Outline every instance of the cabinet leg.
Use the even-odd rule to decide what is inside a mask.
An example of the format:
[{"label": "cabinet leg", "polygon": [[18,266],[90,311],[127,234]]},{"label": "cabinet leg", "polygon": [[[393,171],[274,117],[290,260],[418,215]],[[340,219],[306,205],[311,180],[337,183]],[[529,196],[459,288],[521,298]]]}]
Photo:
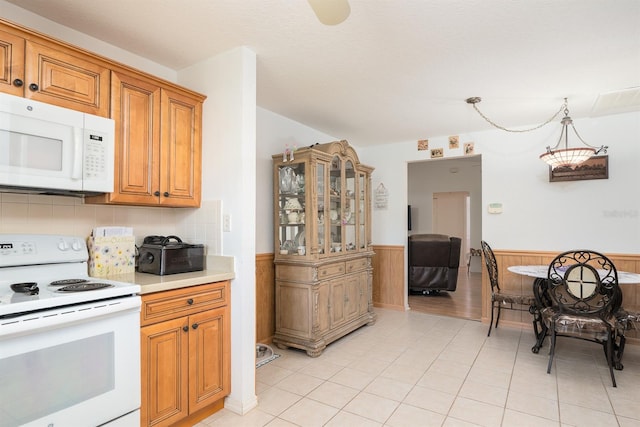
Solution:
[{"label": "cabinet leg", "polygon": [[314,358],[319,356],[322,354],[325,347],[321,348],[323,349],[306,350],[307,355]]},{"label": "cabinet leg", "polygon": [[289,348],[290,347],[282,343],[276,343],[276,346],[280,349],[285,350]]}]

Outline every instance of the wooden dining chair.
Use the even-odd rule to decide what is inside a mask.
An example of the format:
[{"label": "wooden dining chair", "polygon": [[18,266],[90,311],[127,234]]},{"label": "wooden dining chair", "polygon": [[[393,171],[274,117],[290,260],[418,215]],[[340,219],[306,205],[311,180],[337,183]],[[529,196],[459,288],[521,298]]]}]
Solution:
[{"label": "wooden dining chair", "polygon": [[[613,386],[616,387],[615,377],[613,372],[616,346],[616,341],[619,335],[616,325],[615,312],[621,307],[622,295],[618,286],[617,270],[611,260],[602,254],[591,250],[571,250],[557,255],[549,265],[547,281],[547,293],[554,304],[542,310],[542,317],[551,339],[551,345],[547,373],[550,373],[556,348],[556,340],[557,336],[576,338],[597,343],[603,346]],[[624,347],[624,336],[622,336],[622,347]]]},{"label": "wooden dining chair", "polygon": [[[491,286],[491,318],[487,336],[490,336],[493,325],[494,316],[494,312],[498,311],[495,320],[495,328],[497,328],[499,322],[501,310],[506,309],[521,311],[528,311],[533,314],[535,303],[535,298],[533,293],[520,294],[512,293],[504,293],[500,287],[498,273],[498,268],[495,256],[491,248],[487,242],[483,240],[481,243],[481,247]],[[537,328],[534,317],[534,328]]]}]

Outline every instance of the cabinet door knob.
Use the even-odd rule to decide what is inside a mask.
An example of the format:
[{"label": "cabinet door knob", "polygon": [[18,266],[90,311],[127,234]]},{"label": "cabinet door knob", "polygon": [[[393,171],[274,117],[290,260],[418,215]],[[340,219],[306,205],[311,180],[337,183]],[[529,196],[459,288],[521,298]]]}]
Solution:
[{"label": "cabinet door knob", "polygon": [[33,83],[32,82],[29,86],[29,89],[34,92],[37,91],[38,91],[39,87],[37,84]]},{"label": "cabinet door knob", "polygon": [[22,87],[24,83],[21,79],[14,79],[13,84],[14,86],[18,87]]},{"label": "cabinet door knob", "polygon": [[160,192],[158,191],[156,191],[152,194],[154,194],[154,196],[160,196]]},{"label": "cabinet door knob", "polygon": [[184,332],[188,332],[189,329],[188,326],[185,326],[182,328]]},{"label": "cabinet door knob", "polygon": [[164,192],[163,195],[165,197],[169,197],[170,193],[169,195],[169,192]]},{"label": "cabinet door knob", "polygon": [[192,327],[194,330],[198,328],[199,325],[196,323],[195,322],[192,326]]},{"label": "cabinet door knob", "polygon": [[195,301],[191,298],[187,300],[187,304],[190,305],[192,305],[194,302]]}]

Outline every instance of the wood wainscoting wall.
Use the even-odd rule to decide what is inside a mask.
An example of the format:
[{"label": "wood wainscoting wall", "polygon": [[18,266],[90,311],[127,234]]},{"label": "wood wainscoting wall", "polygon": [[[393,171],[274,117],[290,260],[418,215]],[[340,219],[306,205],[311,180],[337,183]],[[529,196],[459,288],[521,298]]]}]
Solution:
[{"label": "wood wainscoting wall", "polygon": [[[374,245],[373,270],[373,305],[378,307],[405,311],[405,285],[405,246]],[[270,343],[275,331],[275,280],[274,255],[269,253],[256,255],[256,341],[262,343]],[[549,264],[559,252],[541,251],[509,250],[494,249],[499,271],[499,277],[502,289],[523,292],[531,292],[533,278],[510,273],[507,268],[513,265],[534,265]],[[640,254],[605,254],[615,263],[617,270],[640,273]],[[620,285],[623,293],[623,304],[626,309],[640,312],[640,284]],[[531,327],[531,315],[526,311],[502,310],[500,323],[516,326]],[[483,260],[482,279],[482,322],[488,323],[490,318],[490,286]],[[639,331],[629,331],[630,338],[640,338]]]},{"label": "wood wainscoting wall", "polygon": [[373,258],[373,303],[374,307],[386,308],[405,311],[405,289],[404,282],[405,246],[396,246],[374,245],[373,248],[375,254]]},{"label": "wood wainscoting wall", "polygon": [[[507,268],[514,265],[547,265],[561,252],[540,251],[500,250],[493,249],[497,262],[501,289],[507,292],[531,292],[531,288],[534,278],[520,275],[510,272]],[[614,264],[619,271],[640,273],[640,254],[633,255],[627,254],[605,254]],[[623,295],[623,305],[627,310],[640,311],[640,284],[624,284],[620,285]],[[500,323],[527,326],[531,326],[532,317],[527,311],[519,312],[512,310],[503,310],[501,314]],[[483,267],[482,276],[482,321],[488,324],[490,317],[490,299],[491,291],[487,271]],[[630,338],[636,338],[637,331],[629,331]]]},{"label": "wood wainscoting wall", "polygon": [[271,252],[266,254],[256,254],[256,261],[256,343],[270,344],[275,333],[275,275],[274,256]]}]

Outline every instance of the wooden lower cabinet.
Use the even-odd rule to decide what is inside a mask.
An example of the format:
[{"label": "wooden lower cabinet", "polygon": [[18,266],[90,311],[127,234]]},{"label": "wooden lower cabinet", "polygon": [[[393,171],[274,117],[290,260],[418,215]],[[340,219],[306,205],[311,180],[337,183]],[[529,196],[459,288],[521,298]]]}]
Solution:
[{"label": "wooden lower cabinet", "polygon": [[293,347],[305,350],[310,357],[318,357],[328,344],[364,325],[372,325],[376,319],[372,304],[372,279],[371,254],[364,254],[342,260],[322,263],[297,263],[282,261],[276,263],[276,286],[275,290],[276,306],[276,329],[273,341],[279,348]]},{"label": "wooden lower cabinet", "polygon": [[141,317],[141,361],[142,385],[141,426],[161,426],[192,425],[223,407],[223,398],[230,393],[230,317],[229,282],[226,281],[143,295],[143,303]]}]

